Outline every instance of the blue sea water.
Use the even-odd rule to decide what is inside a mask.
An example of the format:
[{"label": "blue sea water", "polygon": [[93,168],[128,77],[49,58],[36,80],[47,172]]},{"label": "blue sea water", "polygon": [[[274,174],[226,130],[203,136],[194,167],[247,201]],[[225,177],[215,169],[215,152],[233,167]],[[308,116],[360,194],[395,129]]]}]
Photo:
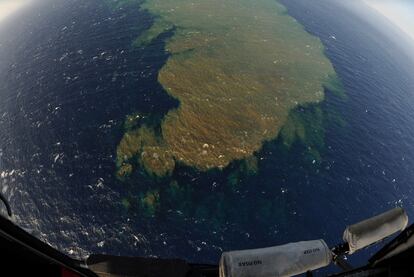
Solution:
[{"label": "blue sea water", "polygon": [[[146,217],[136,211],[125,209],[121,203],[123,198],[140,194],[153,186],[167,186],[169,181],[156,185],[141,174],[126,184],[114,178],[116,146],[122,136],[125,116],[137,112],[161,115],[178,104],[165,93],[157,82],[157,73],[168,57],[162,46],[167,33],[149,47],[138,49],[131,47],[131,41],[152,24],[152,17],[138,9],[112,11],[96,0],[45,1],[37,2],[0,26],[0,165],[2,190],[9,200],[18,224],[58,248],[74,256],[81,256],[90,253],[104,253],[128,255],[150,255],[185,258],[194,262],[216,262],[222,250],[269,246],[293,241],[323,238],[332,246],[340,241],[345,226],[396,206],[402,206],[413,218],[414,142],[414,87],[413,64],[396,42],[392,41],[378,29],[332,1],[322,0],[295,0],[283,1],[291,15],[304,25],[306,30],[320,38],[332,63],[345,88],[346,100],[328,92],[321,109],[336,112],[345,124],[328,124],[325,131],[325,148],[320,166],[305,160],[300,151],[281,152],[277,140],[267,143],[257,155],[260,159],[258,173],[252,176],[237,175],[239,190],[230,190],[226,185],[233,169],[205,174],[183,168],[174,173],[174,180],[191,188],[189,197],[194,197],[181,209],[196,210],[202,206],[203,210],[189,216],[167,203],[162,213],[154,217]],[[373,247],[352,262],[359,263],[373,252]],[[217,208],[222,201],[226,208]]]}]

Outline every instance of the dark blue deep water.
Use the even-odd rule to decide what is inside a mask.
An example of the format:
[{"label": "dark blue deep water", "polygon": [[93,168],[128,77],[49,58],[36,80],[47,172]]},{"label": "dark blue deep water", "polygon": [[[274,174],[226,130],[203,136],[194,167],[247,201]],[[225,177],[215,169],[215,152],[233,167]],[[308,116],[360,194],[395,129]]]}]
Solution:
[{"label": "dark blue deep water", "polygon": [[[179,168],[169,180],[154,181],[141,173],[125,183],[115,179],[115,151],[123,133],[123,124],[127,115],[136,112],[160,117],[178,104],[163,91],[157,80],[157,72],[169,57],[163,47],[168,34],[164,34],[149,46],[142,49],[132,48],[132,41],[151,24],[153,18],[136,7],[112,11],[98,0],[69,0],[64,1],[38,1],[0,26],[0,184],[12,207],[18,224],[58,248],[74,256],[82,256],[92,252],[128,255],[150,255],[185,258],[195,262],[216,262],[222,250],[270,246],[293,241],[323,238],[331,245],[340,242],[345,226],[396,206],[404,206],[409,216],[414,217],[413,201],[414,161],[414,74],[412,61],[395,42],[358,17],[329,0],[283,0],[290,14],[305,26],[306,30],[320,38],[344,86],[345,99],[327,91],[325,100],[320,107],[328,117],[334,115],[336,120],[324,120],[324,144],[321,164],[306,159],[299,143],[288,151],[281,146],[280,139],[267,143],[259,153],[259,172],[248,175],[237,162],[221,172],[200,173],[188,168]],[[161,188],[161,204],[157,213],[149,215],[142,212],[135,203],[141,194],[153,188]],[[181,190],[172,194],[166,189],[173,179]],[[355,258],[354,263],[360,263],[373,252],[374,248]]]}]

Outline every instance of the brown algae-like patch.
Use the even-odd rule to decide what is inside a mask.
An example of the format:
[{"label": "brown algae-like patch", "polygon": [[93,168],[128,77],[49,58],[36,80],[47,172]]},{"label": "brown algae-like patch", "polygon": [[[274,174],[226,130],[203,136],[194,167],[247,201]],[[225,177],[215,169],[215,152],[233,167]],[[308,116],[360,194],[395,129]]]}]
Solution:
[{"label": "brown algae-like patch", "polygon": [[179,101],[179,108],[167,112],[156,132],[152,127],[144,125],[131,130],[127,130],[117,149],[118,176],[125,177],[133,171],[132,165],[138,164],[150,174],[160,177],[171,174],[177,162],[205,171],[214,168],[225,168],[231,161],[249,158],[262,147],[263,142],[276,138],[286,122],[290,111],[300,105],[321,102],[324,97],[324,87],[335,73],[331,63],[325,56],[320,40],[306,32],[298,22],[287,14],[285,7],[273,0],[146,0],[141,7],[154,15],[155,21],[152,27],[133,43],[137,46],[143,47],[165,31],[173,30],[173,34],[166,42],[166,49],[171,55],[159,73],[158,80],[167,93]]}]

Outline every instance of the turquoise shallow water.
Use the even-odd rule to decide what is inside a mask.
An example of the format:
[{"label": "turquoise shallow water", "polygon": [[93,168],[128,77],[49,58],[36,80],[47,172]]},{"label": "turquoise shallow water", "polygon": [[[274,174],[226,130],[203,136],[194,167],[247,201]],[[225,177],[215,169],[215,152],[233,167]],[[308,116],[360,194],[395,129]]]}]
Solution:
[{"label": "turquoise shallow water", "polygon": [[328,93],[326,101],[320,107],[330,115],[334,110],[345,124],[334,120],[325,126],[325,145],[320,166],[304,157],[302,146],[297,143],[290,152],[284,152],[278,140],[266,144],[259,154],[259,172],[249,176],[235,164],[222,172],[201,173],[187,168],[179,168],[172,178],[184,186],[170,201],[166,201],[155,216],[148,216],[136,205],[127,210],[121,203],[124,198],[134,199],[152,187],[167,186],[171,179],[155,183],[139,173],[132,183],[121,183],[115,179],[115,149],[122,135],[122,125],[127,115],[135,111],[162,115],[178,104],[163,92],[156,80],[157,73],[168,57],[163,48],[164,36],[145,49],[132,49],[130,44],[137,35],[151,25],[152,17],[135,9],[112,12],[98,1],[72,1],[38,1],[21,16],[9,20],[0,30],[1,37],[0,58],[0,148],[3,191],[10,201],[18,223],[51,244],[74,256],[90,253],[107,253],[129,255],[156,255],[164,257],[179,257],[198,262],[216,262],[222,250],[267,246],[300,240],[323,238],[330,244],[338,243],[346,225],[398,205],[407,209],[408,214],[412,216],[414,148],[414,115],[413,96],[414,80],[409,61],[399,49],[398,44],[350,13],[330,1],[316,0],[310,6],[307,1],[285,1],[290,13],[323,42],[327,54],[344,84],[347,100]]}]

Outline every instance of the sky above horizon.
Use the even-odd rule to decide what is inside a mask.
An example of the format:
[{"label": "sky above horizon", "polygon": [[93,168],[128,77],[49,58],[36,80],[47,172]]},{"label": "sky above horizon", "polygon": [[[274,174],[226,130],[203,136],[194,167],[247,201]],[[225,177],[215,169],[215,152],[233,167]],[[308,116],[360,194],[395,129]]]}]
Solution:
[{"label": "sky above horizon", "polygon": [[30,1],[28,0],[0,0],[0,22],[8,16],[12,14],[12,13],[16,11]]},{"label": "sky above horizon", "polygon": [[364,0],[367,4],[378,12],[383,15],[391,22],[405,33],[414,41],[414,0]]}]

